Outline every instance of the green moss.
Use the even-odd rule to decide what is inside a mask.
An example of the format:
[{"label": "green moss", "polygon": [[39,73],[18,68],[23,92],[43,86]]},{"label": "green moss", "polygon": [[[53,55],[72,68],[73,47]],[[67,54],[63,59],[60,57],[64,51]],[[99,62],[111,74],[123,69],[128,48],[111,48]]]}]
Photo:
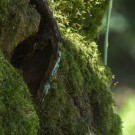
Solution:
[{"label": "green moss", "polygon": [[3,57],[2,53],[0,51],[0,134],[3,135],[15,134],[16,135],[36,135],[39,127],[39,124],[38,117],[34,109],[34,107],[32,104],[31,98],[27,88],[22,79],[15,71],[9,63]]},{"label": "green moss", "polygon": [[[84,1],[76,0],[78,1],[64,1],[58,0],[55,4],[49,3],[54,12],[55,18],[58,20],[59,26],[63,35],[63,44],[61,48],[62,54],[62,58],[61,65],[59,70],[57,83],[61,82],[62,86],[58,87],[55,91],[64,91],[64,93],[60,96],[68,98],[63,99],[61,103],[62,107],[59,108],[55,107],[55,111],[63,114],[62,109],[64,105],[66,111],[66,108],[71,109],[73,114],[68,115],[68,120],[66,117],[62,117],[62,119],[60,122],[61,116],[57,116],[57,121],[64,124],[63,120],[64,121],[72,120],[72,127],[74,124],[74,128],[69,128],[72,132],[69,133],[72,135],[79,134],[86,134],[92,130],[96,134],[117,135],[121,135],[121,121],[118,115],[114,113],[115,111],[114,109],[115,105],[114,100],[112,96],[111,89],[111,85],[112,75],[110,71],[101,61],[97,47],[96,43],[92,41],[99,31],[103,16],[108,5],[108,1],[104,0],[90,1],[85,4],[84,5]],[[45,96],[45,102],[49,107],[49,102]],[[65,106],[66,102],[71,106]],[[60,130],[64,125],[57,129]],[[74,119],[71,118],[75,115]],[[59,103],[54,105],[56,106],[59,104]],[[67,130],[61,130],[64,132]],[[66,126],[67,128],[70,123]],[[45,125],[43,128],[46,129]],[[46,105],[42,106],[46,107]]]},{"label": "green moss", "polygon": [[[8,26],[10,30],[7,32],[13,32],[10,34],[15,35],[12,33],[16,33],[16,31],[18,27],[17,27],[20,21],[19,20],[21,19],[18,12],[15,11],[19,11],[21,13],[25,13],[23,12],[27,9],[26,2],[27,1],[19,1],[21,2],[16,1],[2,0],[0,3],[0,14],[1,12],[0,17],[1,26],[2,24],[3,26],[7,24],[9,25],[6,26]],[[10,25],[8,24],[10,23]]]},{"label": "green moss", "polygon": [[104,135],[102,134],[111,135],[121,135],[121,121],[118,115],[114,113],[114,100],[113,100],[110,88],[112,75],[109,69],[104,66],[100,59],[99,53],[97,49],[97,46],[95,42],[90,43],[84,40],[82,36],[72,32],[67,32],[63,39],[63,44],[61,47],[62,54],[62,58],[59,70],[57,76],[57,81],[53,82],[58,86],[51,89],[46,97],[43,103],[42,110],[39,115],[41,120],[42,134],[53,135],[57,134],[60,135],[85,135],[93,132],[97,135]]},{"label": "green moss", "polygon": [[[97,47],[96,42],[91,42],[98,32],[103,16],[108,4],[108,0],[91,0],[84,4],[84,0],[72,0],[70,1],[58,0],[54,3],[49,1],[55,17],[58,22],[62,35],[62,44],[61,48],[62,56],[59,70],[56,77],[52,83],[49,93],[45,96],[44,101],[40,107],[40,105],[36,106],[37,111],[40,121],[40,129],[38,132],[39,135],[43,134],[46,135],[86,135],[92,133],[96,135],[121,135],[121,121],[119,117],[115,112],[114,108],[115,106],[110,87],[112,76],[110,71],[101,61]],[[22,134],[31,135],[36,135],[38,127],[38,119],[33,107],[29,93],[21,78],[14,70],[10,64],[1,55],[0,58],[0,79],[0,94],[2,95],[0,98],[0,134],[6,135],[13,133],[18,135]],[[16,46],[18,42],[26,38],[23,33],[27,32],[27,36],[36,31],[33,27],[34,26],[33,21],[38,26],[37,20],[38,16],[37,13],[32,14],[32,9],[28,6],[26,1],[20,1],[16,0],[17,6],[14,7],[17,14],[14,19],[12,17],[11,26],[8,26],[10,16],[9,11],[13,11],[12,6],[16,5],[13,1],[4,0],[3,2],[4,6],[0,6],[1,12],[5,18],[1,17],[3,19],[2,24],[5,28],[0,27],[1,31],[9,30],[9,33],[2,33],[0,43],[5,44],[5,38],[9,36],[8,45],[11,46],[12,42],[11,38],[13,35],[15,40],[14,45]],[[24,3],[21,8],[18,8],[20,3]],[[12,29],[15,25],[15,31],[10,30]]]},{"label": "green moss", "polygon": [[0,3],[0,33],[1,31],[0,38],[0,44],[1,42],[0,47],[5,51],[3,52],[11,53],[18,43],[22,41],[23,40],[36,32],[37,32],[38,28],[39,20],[39,16],[38,14],[33,7],[29,5],[27,0],[20,0],[22,1],[14,0],[1,0]]},{"label": "green moss", "polygon": [[62,32],[64,32],[66,29],[75,31],[76,32],[86,36],[87,38],[87,40],[93,40],[94,37],[96,37],[100,29],[101,21],[102,23],[103,16],[108,5],[108,1],[106,0],[72,0],[68,1],[64,0],[57,0],[54,4],[53,1],[49,0],[49,2],[55,17],[60,27]]}]

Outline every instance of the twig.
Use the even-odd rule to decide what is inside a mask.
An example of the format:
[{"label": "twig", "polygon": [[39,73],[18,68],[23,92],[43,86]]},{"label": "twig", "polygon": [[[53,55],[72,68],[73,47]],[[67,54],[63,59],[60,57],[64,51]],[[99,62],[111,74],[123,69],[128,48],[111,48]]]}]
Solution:
[{"label": "twig", "polygon": [[107,14],[106,29],[105,39],[104,50],[104,62],[106,66],[107,64],[108,54],[108,50],[109,42],[108,43],[109,36],[109,27],[111,14],[112,8],[113,0],[110,0],[109,5],[108,11]]}]

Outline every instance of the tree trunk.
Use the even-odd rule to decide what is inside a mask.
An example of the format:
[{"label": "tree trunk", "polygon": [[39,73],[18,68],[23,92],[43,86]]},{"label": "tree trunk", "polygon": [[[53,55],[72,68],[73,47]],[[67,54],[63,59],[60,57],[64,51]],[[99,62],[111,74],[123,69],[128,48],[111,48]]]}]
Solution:
[{"label": "tree trunk", "polygon": [[[99,54],[96,43],[93,41],[98,32],[103,16],[108,5],[108,1],[87,1],[83,3],[78,0],[76,1],[68,2],[59,0],[57,1],[49,1],[49,4],[54,13],[55,17],[59,23],[59,28],[47,3],[42,0],[30,0],[29,4],[26,0],[18,1],[20,0],[10,1],[6,0],[1,2],[0,3],[0,13],[2,13],[0,17],[0,42],[1,46],[0,59],[0,91],[1,95],[0,102],[0,135],[7,135],[11,134],[22,135],[89,135],[121,135],[121,121],[118,115],[114,113],[114,103],[110,89],[111,81],[111,73],[100,60]],[[59,29],[60,29],[62,37],[60,34]]]},{"label": "tree trunk", "polygon": [[38,31],[36,34],[29,37],[18,45],[15,50],[11,58],[11,62],[14,66],[15,67],[20,69],[23,73],[23,77],[26,84],[27,84],[31,94],[35,99],[37,96],[38,92],[41,92],[39,93],[40,97],[43,92],[43,87],[45,83],[49,78],[54,67],[57,59],[58,59],[59,46],[60,42],[60,35],[57,24],[56,23],[50,10],[47,5],[47,3],[45,3],[41,0],[30,0],[30,4],[35,6],[37,11],[40,15],[40,22],[39,26]]}]

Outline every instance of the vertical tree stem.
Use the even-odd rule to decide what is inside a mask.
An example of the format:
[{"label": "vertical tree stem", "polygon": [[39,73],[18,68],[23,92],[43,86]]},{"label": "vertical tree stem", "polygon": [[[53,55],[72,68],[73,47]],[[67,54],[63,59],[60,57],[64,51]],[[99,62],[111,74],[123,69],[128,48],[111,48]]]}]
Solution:
[{"label": "vertical tree stem", "polygon": [[106,66],[107,64],[108,55],[108,51],[109,41],[108,43],[109,35],[109,28],[111,13],[113,0],[110,0],[109,3],[109,7],[107,13],[106,27],[105,41],[104,48],[104,62]]}]

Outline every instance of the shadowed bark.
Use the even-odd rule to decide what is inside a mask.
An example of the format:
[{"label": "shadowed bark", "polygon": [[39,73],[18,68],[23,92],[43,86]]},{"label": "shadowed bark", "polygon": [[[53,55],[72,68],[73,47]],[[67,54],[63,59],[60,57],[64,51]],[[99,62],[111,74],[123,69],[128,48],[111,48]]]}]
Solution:
[{"label": "shadowed bark", "polygon": [[28,86],[29,89],[34,98],[36,98],[37,94],[41,95],[43,88],[43,86],[47,80],[48,80],[55,65],[58,55],[60,40],[60,35],[56,21],[55,21],[51,12],[46,2],[43,2],[43,0],[31,0],[29,5],[34,5],[41,18],[40,20],[39,29],[37,33],[36,34],[29,37],[18,45],[15,50],[11,58],[11,62],[15,67],[20,69],[21,70],[22,70],[24,80]]}]

